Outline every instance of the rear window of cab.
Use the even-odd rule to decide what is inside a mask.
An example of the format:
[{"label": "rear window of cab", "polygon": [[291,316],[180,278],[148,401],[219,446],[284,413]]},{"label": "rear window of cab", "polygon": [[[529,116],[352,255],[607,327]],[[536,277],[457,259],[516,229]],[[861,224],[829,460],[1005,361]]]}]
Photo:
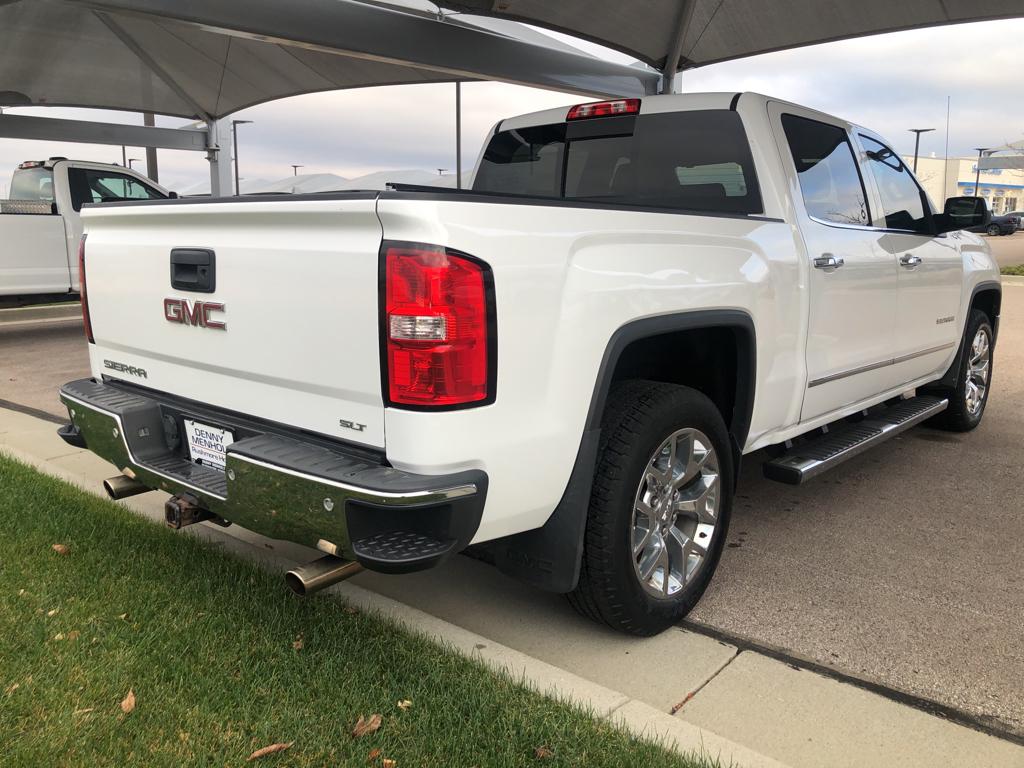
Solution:
[{"label": "rear window of cab", "polygon": [[749,145],[739,114],[730,110],[701,110],[622,117],[603,117],[502,131],[490,138],[472,187],[477,192],[543,197],[685,211],[756,214],[763,210]]}]

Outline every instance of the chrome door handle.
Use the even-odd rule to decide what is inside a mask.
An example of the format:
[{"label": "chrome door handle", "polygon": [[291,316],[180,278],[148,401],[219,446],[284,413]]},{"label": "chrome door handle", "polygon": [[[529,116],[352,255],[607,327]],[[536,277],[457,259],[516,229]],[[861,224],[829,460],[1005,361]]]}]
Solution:
[{"label": "chrome door handle", "polygon": [[922,263],[922,259],[916,255],[906,254],[900,258],[900,265],[907,268],[914,268]]},{"label": "chrome door handle", "polygon": [[844,259],[835,257],[833,254],[826,253],[821,256],[814,259],[814,268],[830,271],[834,270],[844,265]]}]

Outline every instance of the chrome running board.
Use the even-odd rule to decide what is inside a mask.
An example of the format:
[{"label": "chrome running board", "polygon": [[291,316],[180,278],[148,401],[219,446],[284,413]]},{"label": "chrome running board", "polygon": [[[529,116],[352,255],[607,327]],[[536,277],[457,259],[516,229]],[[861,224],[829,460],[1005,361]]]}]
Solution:
[{"label": "chrome running board", "polygon": [[763,464],[765,478],[792,485],[799,485],[940,413],[948,407],[948,400],[929,396],[919,396],[908,399],[856,423],[840,423],[825,434],[793,446],[786,454]]}]

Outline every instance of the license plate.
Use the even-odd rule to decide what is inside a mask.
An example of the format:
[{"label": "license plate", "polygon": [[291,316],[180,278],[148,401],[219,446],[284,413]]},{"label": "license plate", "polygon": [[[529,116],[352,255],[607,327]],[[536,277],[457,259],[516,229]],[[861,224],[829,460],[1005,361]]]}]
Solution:
[{"label": "license plate", "polygon": [[226,448],[234,442],[232,431],[208,425],[189,419],[185,419],[184,424],[191,460],[196,463],[224,471],[226,458]]}]

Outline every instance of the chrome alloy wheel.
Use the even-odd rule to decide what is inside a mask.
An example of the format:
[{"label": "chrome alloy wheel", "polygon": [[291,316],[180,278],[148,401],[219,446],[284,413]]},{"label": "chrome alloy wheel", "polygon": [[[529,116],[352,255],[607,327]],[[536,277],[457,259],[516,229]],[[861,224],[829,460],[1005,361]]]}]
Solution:
[{"label": "chrome alloy wheel", "polygon": [[971,345],[966,376],[966,390],[965,394],[967,411],[972,416],[977,416],[983,406],[988,385],[990,372],[990,359],[991,347],[989,334],[986,328],[982,327],[977,330]]},{"label": "chrome alloy wheel", "polygon": [[635,497],[631,529],[631,541],[634,570],[645,591],[657,598],[671,598],[691,581],[707,562],[717,522],[720,499],[719,461],[710,439],[699,430],[688,428],[676,432],[666,439],[649,460]]}]

